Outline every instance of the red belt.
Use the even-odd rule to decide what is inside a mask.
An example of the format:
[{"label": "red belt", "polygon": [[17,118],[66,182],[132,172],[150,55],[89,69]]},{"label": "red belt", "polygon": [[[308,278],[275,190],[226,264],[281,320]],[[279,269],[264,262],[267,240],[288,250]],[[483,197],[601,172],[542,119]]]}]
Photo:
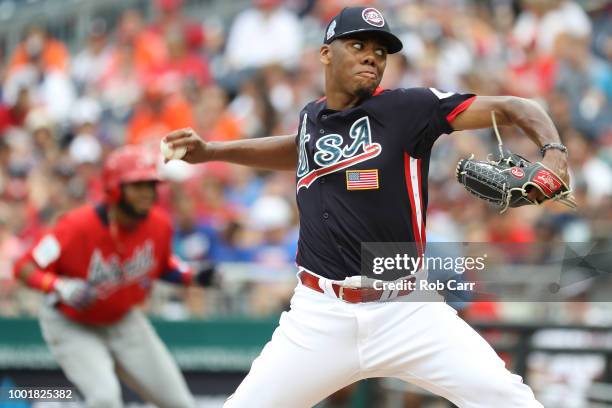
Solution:
[{"label": "red belt", "polygon": [[[384,294],[389,292],[384,290],[371,288],[354,288],[341,286],[340,284],[332,283],[331,285],[334,293],[337,298],[349,303],[354,303],[375,302],[380,300]],[[311,289],[321,293],[325,293],[319,284],[322,279],[302,269],[298,274],[298,277],[303,285]],[[396,296],[406,295],[412,292],[410,290],[399,290]],[[406,279],[414,279],[414,277],[412,276]]]}]

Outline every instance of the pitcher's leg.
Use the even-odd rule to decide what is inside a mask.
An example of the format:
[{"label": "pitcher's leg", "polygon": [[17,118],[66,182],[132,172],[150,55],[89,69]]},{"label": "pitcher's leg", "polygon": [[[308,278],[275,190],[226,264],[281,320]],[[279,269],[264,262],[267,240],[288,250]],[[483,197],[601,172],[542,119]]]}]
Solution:
[{"label": "pitcher's leg", "polygon": [[[249,373],[232,396],[226,401],[225,408],[309,408],[337,390],[359,379],[359,369],[360,363],[355,344],[355,320],[352,314],[342,312],[344,307],[339,301],[327,298],[313,291],[312,295],[302,293],[302,299],[292,303],[292,309],[281,316],[280,324],[258,358],[253,363]],[[303,297],[319,297],[321,304],[314,304]],[[294,299],[301,296],[297,290]]]},{"label": "pitcher's leg", "polygon": [[428,303],[408,316],[402,316],[402,308],[406,309],[412,306],[396,303],[385,313],[388,317],[387,321],[375,326],[364,355],[364,360],[374,368],[380,369],[385,376],[393,376],[418,385],[448,399],[461,408],[542,408],[541,404],[537,402],[530,388],[522,382],[521,377],[510,373],[490,345],[474,330],[456,315],[455,311],[444,303]]}]

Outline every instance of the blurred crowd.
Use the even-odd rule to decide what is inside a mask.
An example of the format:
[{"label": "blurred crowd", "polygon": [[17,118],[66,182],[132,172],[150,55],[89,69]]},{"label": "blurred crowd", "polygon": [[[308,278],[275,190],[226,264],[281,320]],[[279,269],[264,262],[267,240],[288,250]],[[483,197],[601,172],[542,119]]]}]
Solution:
[{"label": "blurred crowd", "polygon": [[[101,201],[104,196],[100,175],[104,159],[113,148],[125,144],[145,144],[156,150],[163,135],[174,128],[192,127],[207,141],[222,141],[296,133],[300,108],[323,94],[323,72],[317,56],[325,25],[343,6],[366,3],[381,9],[405,44],[402,53],[389,56],[382,86],[386,88],[422,86],[483,95],[515,95],[535,99],[549,112],[570,152],[571,177],[580,210],[571,213],[558,204],[516,209],[499,216],[496,210],[468,195],[453,177],[457,160],[472,154],[481,159],[496,151],[496,142],[491,130],[460,132],[440,138],[434,149],[429,175],[428,236],[437,241],[507,242],[586,242],[610,237],[612,229],[612,6],[607,1],[531,0],[359,0],[245,0],[243,9],[227,22],[208,9],[205,22],[185,12],[183,0],[153,0],[153,14],[137,9],[124,9],[117,20],[91,19],[85,44],[68,44],[55,37],[44,24],[33,24],[24,31],[22,40],[0,63],[0,315],[19,314],[11,263],[61,214],[84,203]],[[293,173],[270,173],[218,163],[194,166],[175,161],[163,166],[160,159],[160,171],[166,181],[159,187],[159,203],[174,216],[175,250],[186,261],[253,262],[267,270],[293,264],[298,229]],[[514,128],[500,129],[508,148],[536,161],[537,148]],[[574,323],[596,322],[595,311],[584,303],[570,303],[557,307],[557,316],[576,316]],[[464,310],[467,317],[497,319],[508,313],[508,307],[482,303]],[[223,298],[197,296],[191,298],[189,309],[198,310],[222,306]],[[577,371],[571,363],[559,369],[561,377]],[[270,302],[270,281],[265,295],[253,296],[260,302]],[[262,311],[279,306],[275,302],[261,306]],[[590,300],[580,290],[574,300]],[[602,371],[597,361],[592,378]],[[523,306],[514,304],[514,313]]]},{"label": "blurred crowd", "polygon": [[[296,133],[300,108],[323,93],[323,74],[317,55],[326,22],[343,7],[357,2],[342,0],[252,0],[227,24],[203,22],[186,14],[182,0],[154,0],[154,14],[147,19],[140,9],[124,9],[116,21],[94,18],[89,24],[87,42],[71,47],[54,37],[42,23],[28,26],[19,45],[8,52],[0,70],[0,302],[12,288],[11,262],[62,213],[84,203],[103,199],[100,169],[108,152],[122,144],[145,144],[156,150],[163,135],[174,128],[193,127],[205,140],[218,141]],[[473,154],[482,159],[497,148],[490,131],[461,132],[439,139],[431,161],[428,228],[438,241],[524,242],[541,241],[586,241],[609,235],[612,219],[612,19],[608,2],[552,0],[441,0],[431,1],[361,0],[382,9],[405,44],[402,52],[389,57],[382,87],[387,88],[421,86],[486,95],[516,95],[535,99],[548,110],[570,152],[572,179],[580,210],[573,214],[556,205],[514,210],[500,216],[483,202],[469,197],[453,176],[456,159]],[[255,262],[267,265],[291,264],[296,253],[297,226],[293,173],[268,173],[219,163],[191,166],[178,162],[161,165],[165,182],[159,187],[160,204],[170,210],[175,222],[175,251],[187,261]],[[515,129],[501,129],[508,148],[537,160],[537,148]]]}]

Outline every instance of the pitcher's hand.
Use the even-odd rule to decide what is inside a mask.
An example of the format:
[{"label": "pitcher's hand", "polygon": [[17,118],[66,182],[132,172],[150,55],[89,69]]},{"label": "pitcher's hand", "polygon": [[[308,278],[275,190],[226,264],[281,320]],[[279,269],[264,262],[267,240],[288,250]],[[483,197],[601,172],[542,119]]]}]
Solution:
[{"label": "pitcher's hand", "polygon": [[[212,160],[212,151],[207,143],[191,128],[185,128],[183,129],[176,130],[164,136],[164,141],[173,149],[184,147],[188,150],[181,160],[193,164],[206,162]],[[165,158],[165,162],[169,161]]]}]

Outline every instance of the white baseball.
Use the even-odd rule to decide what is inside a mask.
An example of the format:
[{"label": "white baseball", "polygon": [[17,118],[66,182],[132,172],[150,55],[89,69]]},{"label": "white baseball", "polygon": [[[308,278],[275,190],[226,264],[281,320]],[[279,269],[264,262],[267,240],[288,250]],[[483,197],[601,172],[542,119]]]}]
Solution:
[{"label": "white baseball", "polygon": [[160,143],[160,149],[165,159],[170,160],[179,160],[183,158],[187,152],[187,148],[183,146],[175,149],[171,148],[169,144],[162,139]]}]

